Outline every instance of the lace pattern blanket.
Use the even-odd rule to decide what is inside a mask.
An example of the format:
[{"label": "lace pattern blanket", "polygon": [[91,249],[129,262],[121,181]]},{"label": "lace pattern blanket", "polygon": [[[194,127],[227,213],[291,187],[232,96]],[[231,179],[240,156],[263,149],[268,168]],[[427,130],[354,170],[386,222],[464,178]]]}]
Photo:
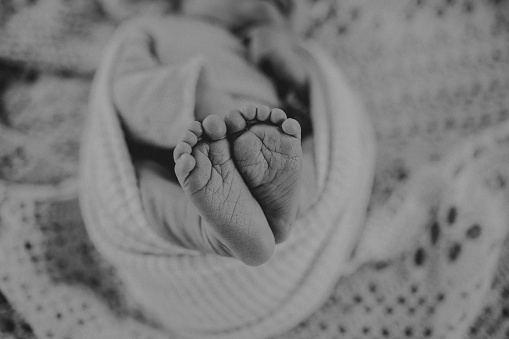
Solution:
[{"label": "lace pattern blanket", "polygon": [[[374,0],[312,1],[313,25],[307,34],[322,44],[336,59],[367,106],[377,133],[378,158],[370,212],[372,229],[385,226],[380,220],[401,220],[397,225],[414,225],[408,237],[396,240],[389,252],[368,239],[360,245],[369,261],[350,275],[340,280],[326,303],[310,317],[279,338],[394,338],[398,337],[437,338],[501,338],[509,336],[509,313],[508,246],[505,241],[508,217],[500,212],[507,204],[505,187],[507,156],[504,123],[509,115],[509,4],[505,1],[393,1],[382,4]],[[160,336],[160,327],[125,293],[114,269],[95,251],[85,231],[78,206],[76,185],[79,136],[87,110],[90,80],[111,31],[122,18],[145,11],[170,10],[169,1],[145,0],[145,7],[126,0],[12,1],[0,2],[0,87],[2,91],[0,146],[0,292],[0,333],[6,338],[89,338],[98,332],[105,338],[147,338]],[[389,226],[386,232],[374,232],[368,234],[392,234]]]}]

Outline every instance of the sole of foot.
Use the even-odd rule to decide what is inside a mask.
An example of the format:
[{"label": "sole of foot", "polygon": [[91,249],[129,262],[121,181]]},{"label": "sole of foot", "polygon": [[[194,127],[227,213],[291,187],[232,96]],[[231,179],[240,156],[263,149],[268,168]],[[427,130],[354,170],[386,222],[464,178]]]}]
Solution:
[{"label": "sole of foot", "polygon": [[288,237],[297,215],[298,199],[301,180],[302,155],[301,142],[301,129],[299,123],[293,119],[288,119],[284,111],[280,109],[270,109],[265,106],[256,107],[252,106],[242,111],[234,110],[225,117],[225,121],[232,144],[233,155],[237,169],[264,212],[274,235],[276,243],[282,242]]},{"label": "sole of foot", "polygon": [[185,193],[197,209],[205,222],[202,228],[203,246],[200,250],[208,250],[220,255],[231,256],[239,259],[249,265],[258,265],[267,261],[273,253],[275,242],[274,237],[260,206],[251,193],[237,169],[232,159],[230,143],[226,137],[227,129],[224,120],[217,116],[211,115],[204,119],[202,123],[196,121],[192,123],[174,150],[175,172],[178,180]]}]

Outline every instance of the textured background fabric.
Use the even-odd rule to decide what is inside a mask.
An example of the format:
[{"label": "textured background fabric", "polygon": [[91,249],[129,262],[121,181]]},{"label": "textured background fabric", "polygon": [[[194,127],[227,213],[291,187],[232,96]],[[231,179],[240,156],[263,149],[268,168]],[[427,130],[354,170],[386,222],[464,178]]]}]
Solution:
[{"label": "textured background fabric", "polygon": [[[0,333],[7,338],[89,338],[92,330],[106,338],[127,337],[158,337],[157,326],[124,293],[113,268],[96,253],[84,230],[76,199],[77,154],[81,127],[86,114],[90,80],[109,35],[120,20],[135,13],[169,10],[172,4],[164,1],[89,0],[9,0],[0,2],[0,87],[2,94],[0,117],[0,290],[5,298],[0,298]],[[312,0],[313,24],[308,33],[331,52],[361,95],[372,117],[378,138],[378,160],[372,206],[384,203],[395,189],[408,182],[423,164],[439,161],[452,146],[476,132],[507,120],[509,111],[509,1],[431,0],[402,1],[351,0]],[[507,256],[509,247],[505,246],[497,266],[485,280],[489,285],[485,294],[452,293],[454,285],[447,285],[448,277],[435,277],[434,281],[444,281],[448,289],[435,286],[429,289],[420,282],[433,275],[433,268],[442,263],[454,271],[447,258],[417,248],[391,261],[368,264],[349,277],[341,280],[326,305],[283,338],[400,338],[411,337],[448,338],[454,336],[454,324],[437,325],[437,319],[455,316],[460,324],[464,305],[475,306],[475,320],[470,322],[469,338],[503,338],[509,336],[509,288]],[[437,258],[432,266],[425,266],[429,257]],[[461,261],[465,272],[471,272],[472,267]]]}]

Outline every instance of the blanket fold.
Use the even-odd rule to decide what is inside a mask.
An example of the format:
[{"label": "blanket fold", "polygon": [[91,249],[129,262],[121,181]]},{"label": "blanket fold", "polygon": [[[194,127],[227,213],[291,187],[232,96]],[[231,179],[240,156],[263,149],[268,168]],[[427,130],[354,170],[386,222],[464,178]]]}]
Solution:
[{"label": "blanket fold", "polygon": [[116,266],[130,291],[145,308],[166,327],[187,336],[198,337],[202,336],[226,338],[263,338],[280,333],[293,327],[322,305],[341,275],[348,270],[351,255],[361,233],[371,192],[375,161],[374,137],[368,116],[361,103],[349,86],[335,62],[314,43],[306,43],[301,46],[301,51],[313,66],[311,102],[311,114],[315,129],[322,132],[313,137],[315,146],[314,155],[318,188],[313,205],[297,222],[289,239],[276,247],[273,257],[263,266],[249,267],[235,260],[180,248],[159,237],[149,226],[141,201],[134,169],[127,147],[123,130],[111,98],[111,72],[122,31],[113,40],[97,73],[92,90],[90,119],[84,134],[81,152],[81,203],[86,226],[91,238],[102,254]]}]

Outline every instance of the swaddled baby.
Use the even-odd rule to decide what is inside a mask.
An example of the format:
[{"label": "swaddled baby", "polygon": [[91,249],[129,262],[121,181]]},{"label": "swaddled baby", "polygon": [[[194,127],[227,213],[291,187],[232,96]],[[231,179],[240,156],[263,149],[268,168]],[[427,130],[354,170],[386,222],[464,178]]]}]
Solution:
[{"label": "swaddled baby", "polygon": [[[286,240],[296,218],[299,205],[305,205],[308,194],[301,195],[302,148],[301,143],[302,131],[309,132],[309,121],[306,116],[308,81],[305,61],[296,51],[297,39],[290,33],[288,15],[295,10],[289,1],[242,0],[189,0],[182,3],[181,15],[142,19],[128,25],[119,51],[112,84],[114,102],[127,132],[138,176],[143,206],[151,224],[161,236],[182,247],[237,258],[249,265],[260,265],[271,257],[275,244]],[[169,152],[173,151],[174,169],[179,185],[172,178],[172,161]],[[290,119],[285,111],[295,117]]]}]

